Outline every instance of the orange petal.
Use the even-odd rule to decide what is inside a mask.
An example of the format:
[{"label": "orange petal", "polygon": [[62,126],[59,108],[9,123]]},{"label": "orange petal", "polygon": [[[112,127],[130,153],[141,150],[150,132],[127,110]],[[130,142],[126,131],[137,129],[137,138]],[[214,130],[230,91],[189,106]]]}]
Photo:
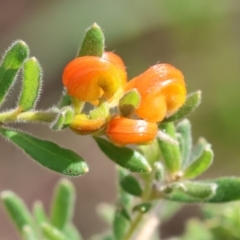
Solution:
[{"label": "orange petal", "polygon": [[105,52],[102,57],[104,59],[109,61],[115,65],[118,69],[121,76],[122,81],[121,84],[122,87],[119,88],[112,98],[111,98],[107,101],[112,105],[117,105],[119,100],[122,96],[124,92],[125,85],[127,81],[127,75],[126,68],[123,61],[122,60],[119,56],[112,52]]},{"label": "orange petal", "polygon": [[105,123],[105,119],[102,118],[98,119],[90,119],[84,114],[79,114],[75,115],[70,125],[69,126],[73,131],[79,134],[84,135],[90,134],[95,132],[102,128]]},{"label": "orange petal", "polygon": [[151,67],[142,74],[136,77],[127,83],[125,91],[136,88],[141,96],[141,102],[136,112],[139,117],[152,122],[160,122],[166,116],[172,115],[175,112],[182,106],[186,99],[186,90],[184,78],[182,74],[179,70],[172,66],[168,64],[158,64]]},{"label": "orange petal", "polygon": [[129,144],[136,144],[145,143],[153,140],[156,136],[158,129],[158,127],[156,123],[150,123],[143,120],[138,120],[130,119],[122,117],[116,117],[111,120],[108,124],[106,131],[107,136],[113,143],[117,145],[122,146]]},{"label": "orange petal", "polygon": [[112,97],[117,91],[121,87],[122,81],[122,77],[117,66],[110,62],[102,58],[91,56],[86,56],[77,58],[70,62],[65,68],[63,74],[63,83],[67,90],[69,95],[75,97],[81,101],[94,101],[98,99],[103,95],[108,99]]}]

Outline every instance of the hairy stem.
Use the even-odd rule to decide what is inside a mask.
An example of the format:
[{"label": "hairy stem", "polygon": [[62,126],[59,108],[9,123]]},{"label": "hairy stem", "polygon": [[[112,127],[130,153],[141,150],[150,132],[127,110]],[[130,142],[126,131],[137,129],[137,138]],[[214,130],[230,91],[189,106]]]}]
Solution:
[{"label": "hairy stem", "polygon": [[[144,177],[144,182],[145,182],[144,186],[144,190],[142,196],[142,203],[147,202],[151,200],[152,190],[152,184],[154,176],[154,174],[152,173]],[[143,220],[145,214],[141,212],[139,212],[135,217],[131,223],[131,224],[128,231],[123,239],[124,240],[131,240],[135,232]]]},{"label": "hairy stem", "polygon": [[0,121],[1,123],[18,122],[41,122],[50,123],[55,120],[56,116],[57,116],[57,112],[51,111],[31,111],[19,113],[19,109],[15,109],[8,112],[6,112],[0,113]]}]

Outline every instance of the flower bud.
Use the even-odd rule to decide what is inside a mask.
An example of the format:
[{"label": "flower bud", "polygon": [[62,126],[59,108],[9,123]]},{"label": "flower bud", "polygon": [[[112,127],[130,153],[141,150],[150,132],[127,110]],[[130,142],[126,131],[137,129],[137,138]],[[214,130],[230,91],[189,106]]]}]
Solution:
[{"label": "flower bud", "polygon": [[135,144],[146,143],[153,140],[156,136],[158,129],[158,127],[156,123],[152,123],[141,120],[130,119],[122,117],[116,117],[109,121],[106,131],[106,134],[109,139],[115,144],[121,146],[123,146],[129,144]]},{"label": "flower bud", "polygon": [[78,114],[76,115],[75,115],[72,121],[69,126],[72,130],[78,134],[83,135],[85,135],[93,133],[101,129],[105,123],[105,119],[104,118],[94,119],[89,119],[87,115],[83,114]]},{"label": "flower bud", "polygon": [[182,106],[185,101],[186,97],[186,89],[183,75],[179,70],[172,66],[168,64],[158,64],[151,67],[142,74],[136,77],[128,82],[125,90],[127,91],[131,89],[136,88],[141,96],[141,102],[136,110],[136,113],[139,117],[151,122],[160,122],[165,117],[171,116],[174,113]]},{"label": "flower bud", "polygon": [[81,101],[87,101],[89,102],[98,100],[102,95],[107,99],[112,98],[119,88],[123,88],[122,81],[123,83],[121,70],[113,63],[103,58],[92,56],[86,56],[77,58],[70,62],[65,68],[63,74],[63,83],[67,90],[69,95],[78,99]]}]

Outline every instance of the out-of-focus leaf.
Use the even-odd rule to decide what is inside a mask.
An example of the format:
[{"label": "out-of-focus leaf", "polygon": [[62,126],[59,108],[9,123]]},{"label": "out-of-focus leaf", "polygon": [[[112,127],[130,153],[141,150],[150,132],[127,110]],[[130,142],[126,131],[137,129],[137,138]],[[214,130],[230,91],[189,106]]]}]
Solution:
[{"label": "out-of-focus leaf", "polygon": [[52,225],[60,230],[64,229],[64,228],[72,219],[73,212],[74,208],[75,198],[75,190],[73,185],[70,181],[66,179],[62,179],[57,185],[55,191],[54,197],[53,197],[50,216],[51,222]]},{"label": "out-of-focus leaf", "polygon": [[[24,226],[29,226],[32,230],[34,227],[34,225],[32,217],[26,206],[22,200],[14,193],[10,191],[3,191],[1,194],[1,198],[3,202],[4,206],[12,221],[15,225],[20,233],[21,233],[22,235]],[[34,235],[36,236],[35,232]]]},{"label": "out-of-focus leaf", "polygon": [[24,225],[22,232],[23,239],[26,240],[38,240],[38,239],[35,234],[33,229],[28,225]]},{"label": "out-of-focus leaf", "polygon": [[125,177],[120,181],[120,184],[124,191],[125,191],[130,194],[134,196],[136,196],[140,197],[142,194],[142,189],[137,179],[131,175],[129,175]]},{"label": "out-of-focus leaf", "polygon": [[123,208],[121,208],[116,210],[113,223],[113,232],[116,240],[122,240],[130,223],[130,220],[128,215],[125,209]]},{"label": "out-of-focus leaf", "polygon": [[41,227],[44,238],[44,239],[49,240],[68,240],[61,231],[58,230],[58,229],[47,223],[42,223]]},{"label": "out-of-focus leaf", "polygon": [[75,226],[71,223],[67,223],[67,224],[64,229],[63,232],[67,240],[82,240],[82,238],[79,232]]},{"label": "out-of-focus leaf", "polygon": [[47,216],[44,210],[42,202],[38,201],[34,203],[33,208],[33,215],[37,224],[40,226],[43,222],[47,222],[48,221]]}]

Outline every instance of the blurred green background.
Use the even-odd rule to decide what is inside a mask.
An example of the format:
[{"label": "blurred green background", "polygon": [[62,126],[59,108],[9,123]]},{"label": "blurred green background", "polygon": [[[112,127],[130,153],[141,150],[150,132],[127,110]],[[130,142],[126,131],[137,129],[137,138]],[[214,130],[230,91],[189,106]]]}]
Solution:
[{"label": "blurred green background", "polygon": [[[60,99],[62,90],[61,77],[62,71],[67,62],[73,58],[84,34],[84,30],[94,22],[98,23],[103,29],[106,37],[106,50],[113,50],[123,58],[127,67],[129,79],[139,74],[157,62],[167,62],[182,70],[185,76],[189,92],[201,89],[203,93],[203,101],[201,107],[189,117],[193,124],[194,141],[200,136],[204,136],[211,143],[215,152],[215,161],[208,173],[207,177],[215,177],[225,175],[234,175],[239,176],[240,158],[240,33],[239,25],[240,19],[240,0],[198,0],[194,1],[184,0],[78,0],[63,1],[59,0],[46,1],[12,0],[0,0],[0,53],[3,54],[6,48],[16,39],[22,39],[30,46],[32,56],[36,56],[42,65],[44,73],[44,82],[42,98],[38,106],[42,109],[50,107]],[[103,230],[105,226],[95,215],[96,204],[101,201],[114,202],[115,198],[115,178],[114,167],[98,149],[92,139],[75,135],[67,130],[60,133],[50,132],[47,127],[38,125],[26,126],[18,126],[41,137],[54,140],[61,144],[74,150],[87,159],[90,166],[90,173],[83,177],[73,180],[78,192],[77,208],[75,215],[75,223],[82,232],[85,238],[92,234]],[[42,199],[47,209],[50,202],[50,195],[54,185],[60,176],[46,170],[32,162],[13,146],[0,139],[0,190],[11,189],[24,198],[29,206],[37,199]],[[0,208],[0,233],[1,239],[11,240],[17,239],[17,235]],[[16,89],[12,90],[8,103],[4,105],[4,109],[13,107],[21,84],[17,84]]]}]

